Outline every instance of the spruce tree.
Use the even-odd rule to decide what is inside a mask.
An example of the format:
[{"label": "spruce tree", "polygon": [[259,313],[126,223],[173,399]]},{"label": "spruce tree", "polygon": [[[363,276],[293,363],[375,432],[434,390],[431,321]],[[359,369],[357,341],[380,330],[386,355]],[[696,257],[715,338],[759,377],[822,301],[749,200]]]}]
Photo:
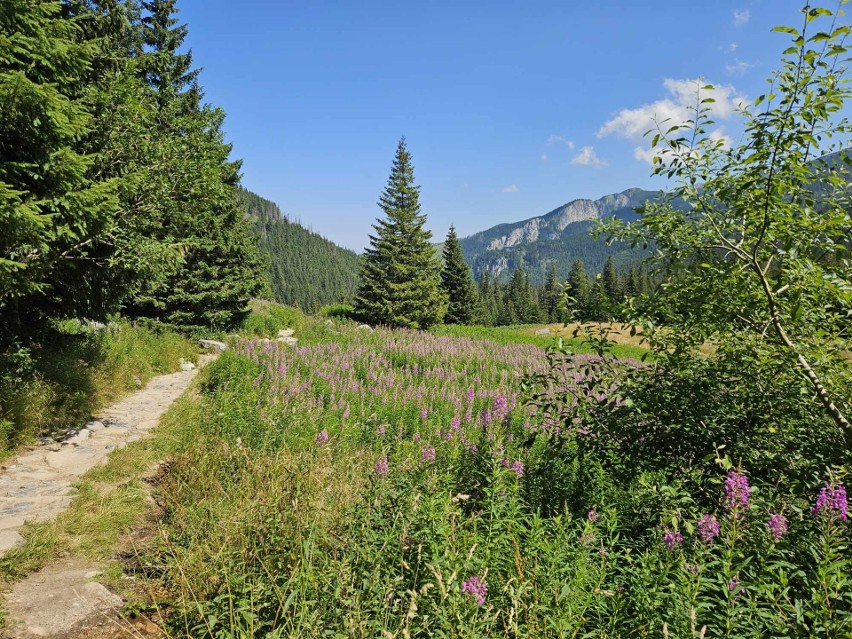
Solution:
[{"label": "spruce tree", "polygon": [[491,275],[490,271],[486,268],[480,275],[478,283],[479,311],[478,321],[486,326],[495,326],[497,322],[497,318],[499,314],[499,295],[497,291],[497,285]]},{"label": "spruce tree", "polygon": [[51,317],[101,314],[105,307],[115,303],[115,295],[94,284],[97,274],[108,265],[100,253],[116,215],[118,184],[91,173],[94,157],[78,145],[93,121],[86,102],[85,81],[97,52],[97,42],[85,37],[76,20],[62,16],[60,3],[31,0],[3,0],[0,4],[0,165],[0,312],[1,342],[34,327],[38,320]]},{"label": "spruce tree", "polygon": [[477,301],[475,288],[469,268],[465,261],[461,246],[453,226],[451,225],[443,249],[443,268],[441,272],[441,287],[448,299],[448,307],[444,322],[450,324],[471,324],[475,318]]},{"label": "spruce tree", "polygon": [[447,302],[440,288],[441,267],[431,243],[432,233],[425,228],[426,215],[420,212],[419,189],[414,180],[414,168],[403,137],[399,142],[388,181],[378,203],[386,217],[373,224],[376,234],[370,236],[370,247],[366,249],[362,262],[360,287],[356,299],[356,308],[361,317],[369,323],[400,327],[425,329],[441,321],[446,310]]},{"label": "spruce tree", "polygon": [[143,70],[145,79],[153,88],[160,106],[163,107],[180,98],[189,109],[197,109],[201,98],[201,93],[198,83],[199,70],[193,69],[191,52],[178,53],[188,33],[186,25],[180,24],[177,18],[176,0],[145,0],[141,6],[148,14],[142,19],[144,43],[150,48],[150,52],[144,57]]},{"label": "spruce tree", "polygon": [[589,279],[584,268],[583,260],[578,259],[573,262],[567,281],[565,293],[566,291],[568,299],[566,306],[567,310],[577,319],[581,321],[587,319],[588,311],[590,287]]},{"label": "spruce tree", "polygon": [[550,261],[546,273],[544,287],[542,294],[542,305],[548,322],[555,322],[559,321],[559,316],[558,307],[561,290],[558,279],[556,261]]},{"label": "spruce tree", "polygon": [[613,303],[618,303],[622,297],[622,289],[618,272],[616,270],[612,256],[608,256],[602,274],[602,284],[609,300]]},{"label": "spruce tree", "polygon": [[157,106],[157,123],[149,135],[157,140],[155,147],[160,153],[160,161],[151,172],[150,182],[145,188],[162,192],[156,215],[151,218],[149,232],[166,243],[183,247],[184,261],[159,288],[138,295],[128,310],[133,315],[150,318],[188,329],[229,329],[239,324],[248,311],[248,300],[263,288],[263,264],[244,211],[237,201],[240,162],[230,160],[231,145],[225,143],[222,130],[224,111],[201,103],[202,95],[189,53],[178,53],[188,31],[175,18],[175,0],[150,0],[142,4],[148,13],[142,20],[144,41],[148,48],[141,61],[141,73]]},{"label": "spruce tree", "polygon": [[602,276],[598,275],[589,290],[588,300],[585,319],[592,321],[607,321],[610,317],[610,301],[605,288]]}]

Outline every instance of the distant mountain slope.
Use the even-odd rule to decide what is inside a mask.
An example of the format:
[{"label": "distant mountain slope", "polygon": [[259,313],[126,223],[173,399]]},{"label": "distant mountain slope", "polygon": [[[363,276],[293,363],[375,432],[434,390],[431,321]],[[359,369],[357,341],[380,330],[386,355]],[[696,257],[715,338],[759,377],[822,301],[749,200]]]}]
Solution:
[{"label": "distant mountain slope", "polygon": [[357,288],[359,268],[359,258],[355,253],[342,247],[290,220],[282,214],[277,204],[246,190],[240,190],[239,197],[252,220],[262,254],[267,258],[268,277],[275,300],[286,304],[297,305],[307,310],[315,310],[322,305],[351,300]]},{"label": "distant mountain slope", "polygon": [[617,243],[609,246],[602,239],[596,240],[588,234],[596,220],[614,215],[625,220],[636,220],[635,208],[657,196],[657,192],[632,189],[595,200],[580,199],[570,202],[543,215],[514,223],[499,225],[460,240],[467,260],[477,276],[486,269],[503,280],[519,265],[528,270],[534,282],[542,282],[548,261],[556,261],[559,275],[565,278],[574,259],[582,259],[587,271],[591,273],[600,272],[607,258],[612,254],[617,263],[625,263],[641,257],[641,252]]}]

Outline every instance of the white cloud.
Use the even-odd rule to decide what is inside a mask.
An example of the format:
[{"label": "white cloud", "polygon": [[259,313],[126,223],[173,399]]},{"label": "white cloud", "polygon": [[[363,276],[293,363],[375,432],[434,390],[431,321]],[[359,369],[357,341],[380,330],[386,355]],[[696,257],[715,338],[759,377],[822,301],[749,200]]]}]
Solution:
[{"label": "white cloud", "polygon": [[562,136],[558,135],[551,135],[547,140],[547,144],[551,145],[558,143],[564,144],[569,150],[573,150],[575,145],[573,141],[567,139]]},{"label": "white cloud", "polygon": [[650,163],[655,154],[661,154],[660,150],[649,149],[644,133],[660,128],[665,132],[673,125],[681,125],[693,118],[699,93],[701,98],[713,98],[715,102],[703,104],[708,110],[708,117],[717,122],[730,119],[738,110],[746,106],[745,97],[731,85],[720,85],[708,90],[702,89],[707,83],[699,79],[686,79],[682,80],[666,79],[663,84],[669,95],[665,98],[652,103],[631,109],[623,109],[600,128],[597,133],[599,138],[613,135],[630,140],[640,145],[634,149],[634,157]]},{"label": "white cloud", "polygon": [[713,141],[722,141],[724,149],[729,149],[733,144],[733,140],[731,137],[724,133],[724,127],[719,127],[710,133],[709,138]]},{"label": "white cloud", "polygon": [[507,193],[515,193],[519,191],[519,189],[516,184],[512,184],[510,185],[502,188],[500,192]]},{"label": "white cloud", "polygon": [[752,64],[738,59],[731,63],[726,64],[726,70],[729,74],[740,75],[744,74],[747,71],[754,65]]},{"label": "white cloud", "polygon": [[738,47],[738,43],[736,42],[731,42],[728,46],[728,51],[732,53],[736,52],[736,51]]},{"label": "white cloud", "polygon": [[734,26],[737,27],[744,25],[748,23],[750,19],[750,13],[749,9],[739,10],[734,9],[733,12]]},{"label": "white cloud", "polygon": [[548,155],[546,152],[542,152],[540,158],[542,162],[546,162],[548,159]]},{"label": "white cloud", "polygon": [[571,164],[576,165],[599,167],[607,166],[608,162],[598,157],[592,146],[584,146],[581,150],[579,154],[570,161]]}]

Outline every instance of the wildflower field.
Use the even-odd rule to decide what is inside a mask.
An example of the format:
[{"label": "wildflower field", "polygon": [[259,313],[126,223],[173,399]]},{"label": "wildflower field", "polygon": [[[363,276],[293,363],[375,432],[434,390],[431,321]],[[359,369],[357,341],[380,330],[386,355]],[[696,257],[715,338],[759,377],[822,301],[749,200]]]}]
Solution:
[{"label": "wildflower field", "polygon": [[618,439],[612,419],[628,420],[637,407],[623,392],[654,371],[646,364],[604,356],[549,353],[531,344],[508,344],[404,330],[366,331],[347,325],[312,328],[310,340],[295,347],[257,339],[239,341],[210,368],[199,404],[186,408],[186,439],[162,483],[165,515],[160,543],[148,558],[148,568],[166,587],[170,629],[175,636],[244,637],[686,637],[851,636],[852,614],[846,493],[839,478],[821,475],[791,487],[775,484],[725,455],[704,463],[700,478],[673,459],[670,464],[623,473],[610,447]]}]

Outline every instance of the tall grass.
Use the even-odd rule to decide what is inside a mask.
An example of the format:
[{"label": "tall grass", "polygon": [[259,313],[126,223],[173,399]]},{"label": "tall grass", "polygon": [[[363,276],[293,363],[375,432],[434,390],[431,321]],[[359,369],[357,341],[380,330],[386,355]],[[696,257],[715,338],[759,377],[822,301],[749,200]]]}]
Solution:
[{"label": "tall grass", "polygon": [[177,333],[139,326],[120,320],[98,331],[75,320],[58,324],[43,332],[29,345],[0,354],[0,457],[7,455],[16,447],[43,435],[49,435],[79,426],[100,408],[126,393],[141,388],[152,376],[178,370],[180,358],[194,362],[198,352],[192,342]]}]

